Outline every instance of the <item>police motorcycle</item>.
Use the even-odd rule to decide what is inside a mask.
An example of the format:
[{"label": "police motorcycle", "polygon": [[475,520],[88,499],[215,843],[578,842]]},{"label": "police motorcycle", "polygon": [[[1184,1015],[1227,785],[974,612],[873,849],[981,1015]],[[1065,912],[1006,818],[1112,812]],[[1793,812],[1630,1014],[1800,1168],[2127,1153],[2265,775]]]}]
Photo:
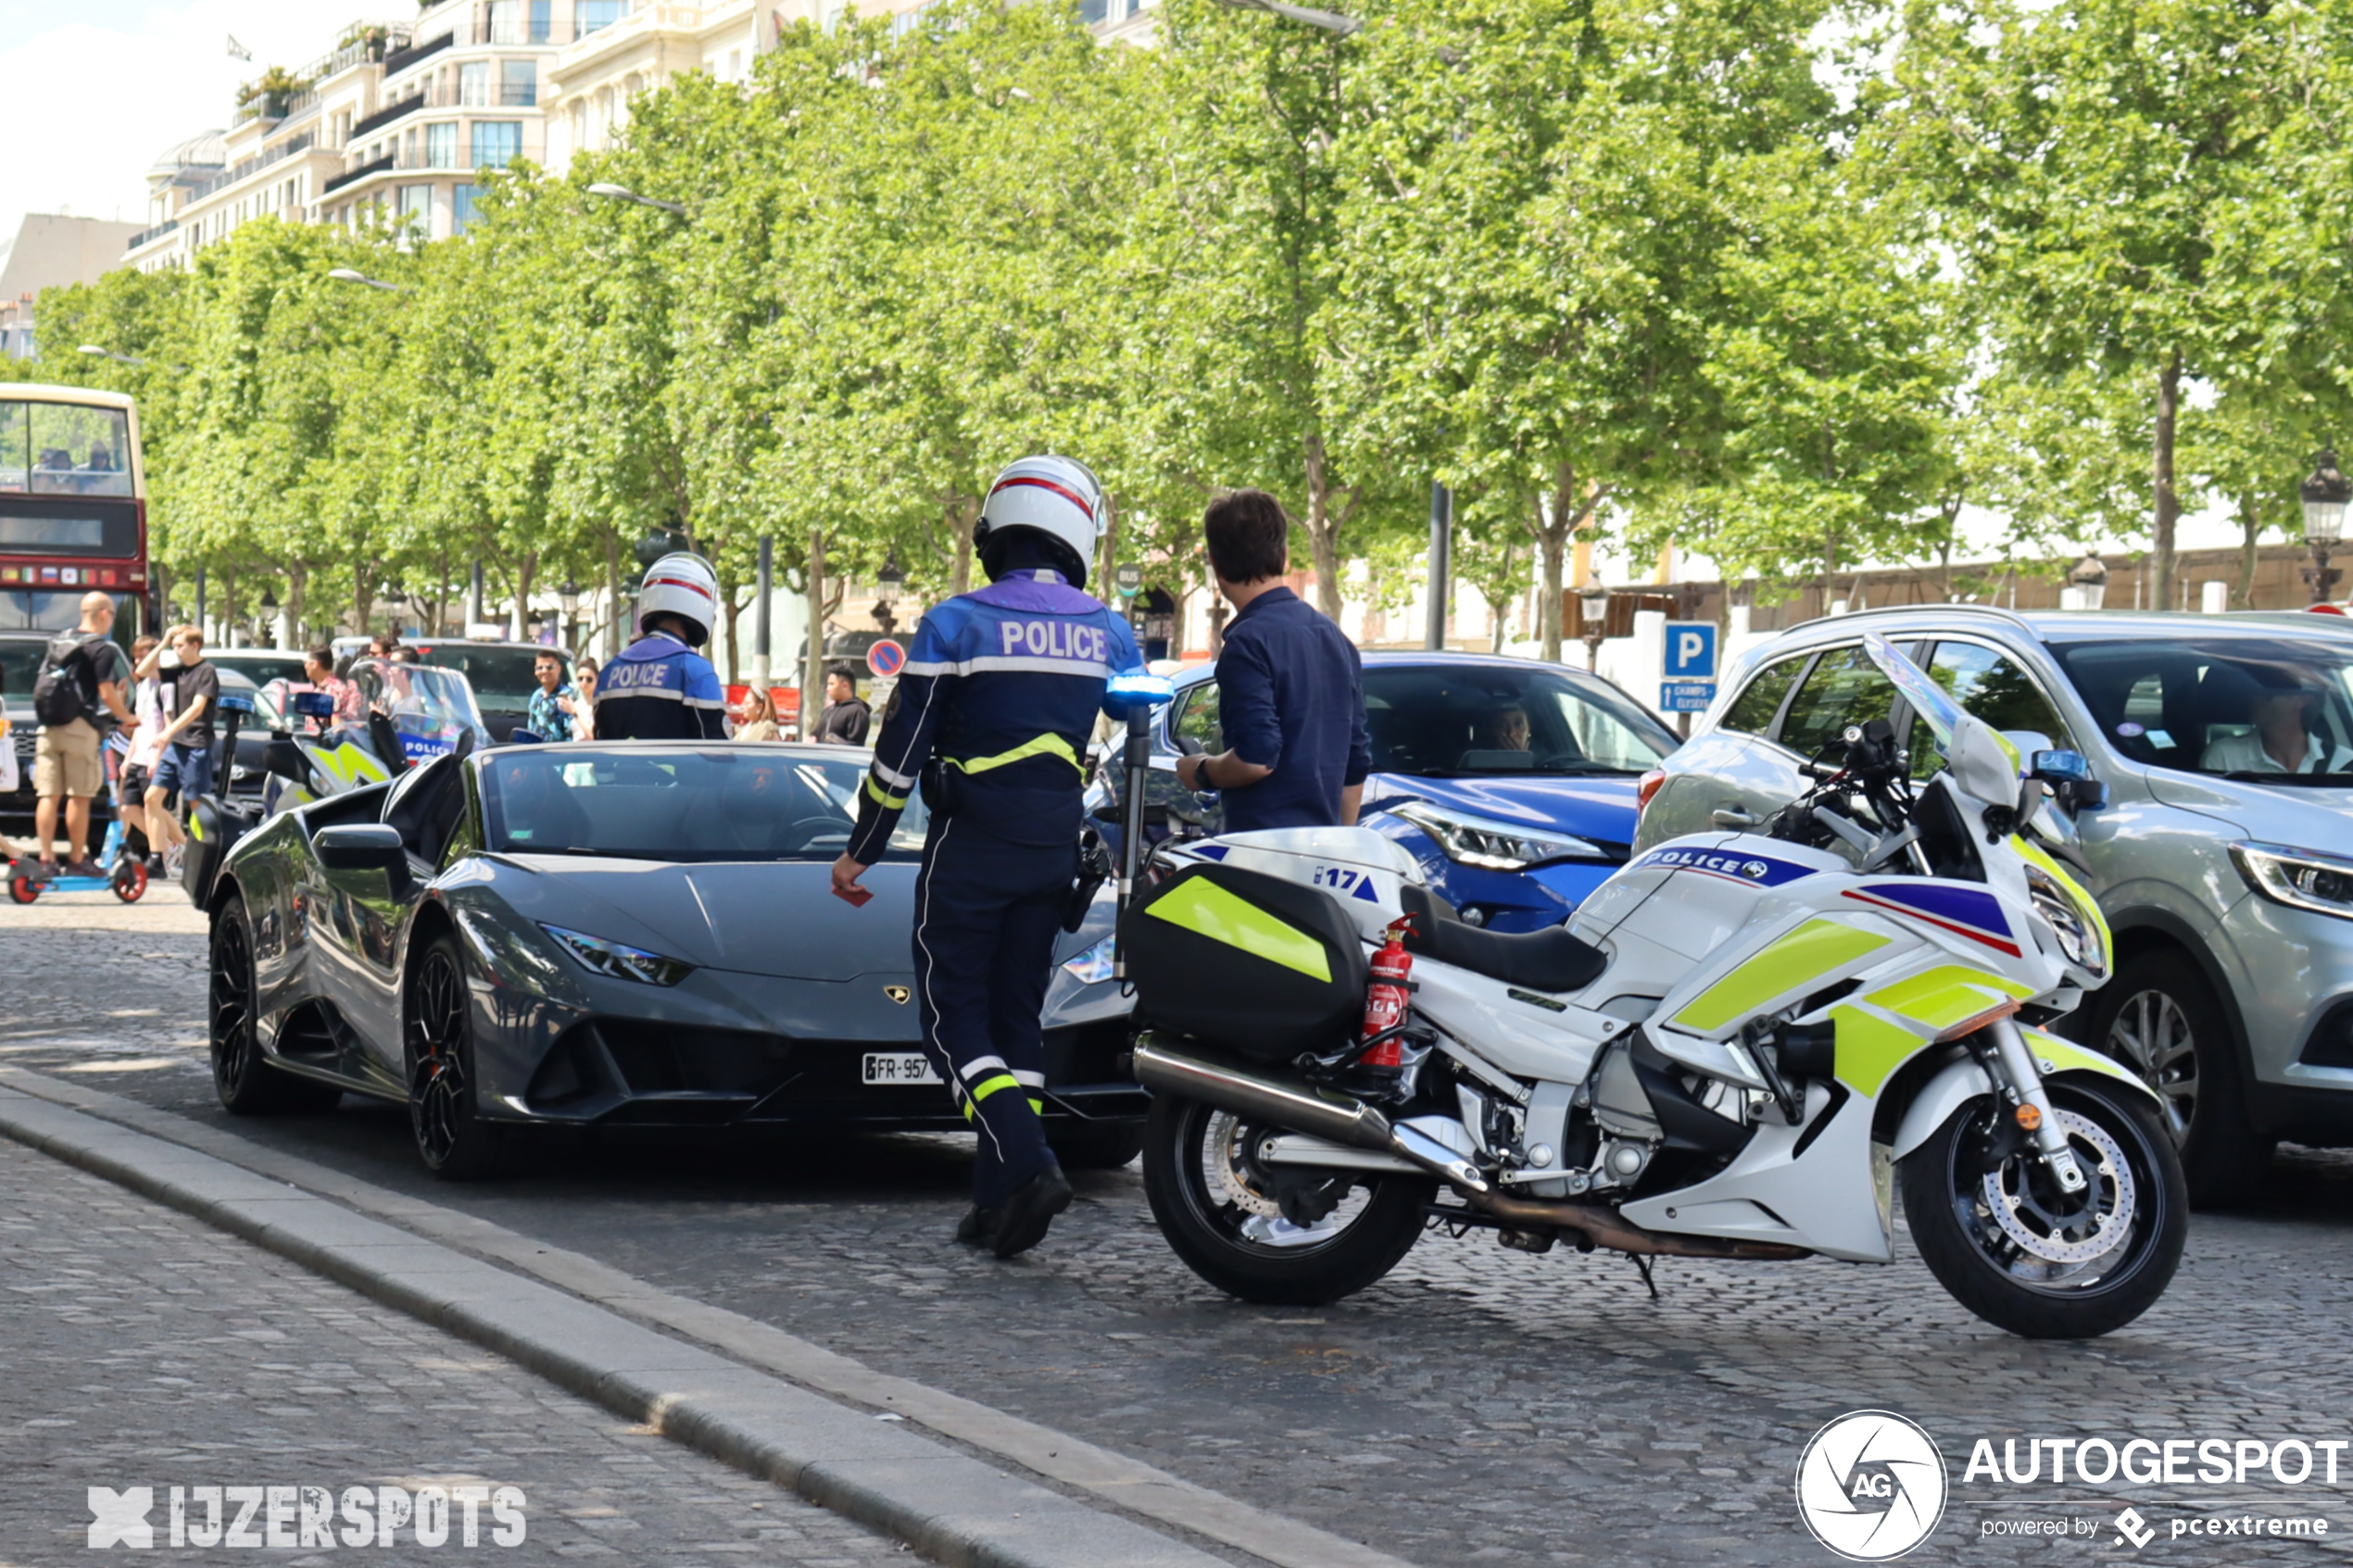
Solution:
[{"label": "police motorcycle", "polygon": [[[1866,645],[1934,734],[1943,767],[1919,785],[1886,720],[1852,726],[1807,768],[1816,785],[1758,832],[1694,834],[1661,845],[1621,869],[1562,928],[1507,935],[1470,926],[1428,891],[1410,855],[1369,830],[1282,830],[1127,849],[1115,967],[1135,992],[1134,1076],[1155,1092],[1143,1154],[1147,1198],[1171,1247],[1205,1281],[1256,1303],[1321,1305],[1375,1283],[1431,1227],[1492,1230],[1504,1246],[1541,1253],[1559,1243],[1630,1254],[1648,1281],[1656,1257],[1894,1262],[1895,1187],[1920,1259],[1952,1296],[1984,1320],[2026,1337],[2091,1337],[2133,1321],[2161,1295],[2177,1267],[2187,1224],[2184,1182],[2152,1095],[2121,1065],[2049,1032],[2109,972],[2111,938],[2096,903],[2031,833],[2057,820],[2045,798],[2096,806],[2105,794],[2075,752],[2038,750],[2024,769],[2010,741],[1964,710],[1881,637]],[[1130,710],[1129,776],[1145,759],[1143,721]],[[1126,847],[1140,842],[1142,790],[1131,786]]]},{"label": "police motorcycle", "polygon": [[[465,755],[490,741],[470,683],[461,671],[371,658],[354,662],[346,674],[359,693],[360,718],[357,723],[338,721],[333,697],[317,690],[296,690],[279,681],[270,690],[284,720],[271,731],[263,757],[264,783],[258,808],[218,793],[199,797],[192,807],[190,840],[183,862],[182,885],[195,907],[206,908],[217,873],[236,842],[264,820],[330,797],[390,780],[418,762],[441,755]],[[232,713],[224,755],[234,756],[238,716]]]}]

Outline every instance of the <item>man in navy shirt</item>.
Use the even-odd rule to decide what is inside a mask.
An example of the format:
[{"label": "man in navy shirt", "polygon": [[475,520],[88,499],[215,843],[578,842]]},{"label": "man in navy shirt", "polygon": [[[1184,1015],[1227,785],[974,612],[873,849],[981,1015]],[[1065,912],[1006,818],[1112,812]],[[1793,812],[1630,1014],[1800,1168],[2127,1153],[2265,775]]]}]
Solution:
[{"label": "man in navy shirt", "polygon": [[1177,762],[1177,781],[1190,790],[1221,790],[1226,832],[1355,824],[1370,761],[1359,654],[1335,623],[1280,584],[1288,567],[1288,518],[1272,495],[1243,489],[1217,498],[1203,520],[1207,548],[1219,591],[1237,609],[1217,661],[1220,726],[1228,749],[1214,756],[1188,756]]}]

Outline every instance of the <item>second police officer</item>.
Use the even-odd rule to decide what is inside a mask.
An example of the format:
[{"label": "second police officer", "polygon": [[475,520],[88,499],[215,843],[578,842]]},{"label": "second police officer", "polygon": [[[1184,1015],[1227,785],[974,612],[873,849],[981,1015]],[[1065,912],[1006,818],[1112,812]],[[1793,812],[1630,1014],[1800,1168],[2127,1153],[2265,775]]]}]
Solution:
[{"label": "second police officer", "polygon": [[1046,1139],[1037,1098],[1045,1083],[1041,1017],[1056,936],[1077,872],[1086,746],[1111,677],[1143,669],[1126,621],[1082,591],[1099,536],[1103,496],[1092,471],[1070,458],[1031,457],[1009,466],[991,484],[974,538],[990,585],[944,601],[925,614],[887,711],[849,846],[833,868],[836,891],[856,895],[863,870],[877,859],[919,779],[931,819],[915,891],[913,960],[925,1050],[979,1136],[972,1203],[956,1238],[1009,1258],[1036,1245],[1073,1196]]},{"label": "second police officer", "polygon": [[638,739],[727,739],[724,695],[712,664],[698,651],[708,640],[717,608],[717,579],[709,562],[698,554],[676,552],[662,557],[647,569],[639,597],[638,637],[604,666],[597,680],[594,727],[598,741]]}]

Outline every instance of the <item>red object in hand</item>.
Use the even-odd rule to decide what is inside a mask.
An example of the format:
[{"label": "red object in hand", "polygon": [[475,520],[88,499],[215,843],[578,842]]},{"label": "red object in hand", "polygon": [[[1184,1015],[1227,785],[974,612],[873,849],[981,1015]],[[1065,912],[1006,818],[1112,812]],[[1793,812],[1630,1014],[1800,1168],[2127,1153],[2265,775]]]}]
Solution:
[{"label": "red object in hand", "polygon": [[[1387,941],[1373,958],[1361,1038],[1371,1039],[1398,1026],[1404,1020],[1409,1004],[1412,956],[1403,947],[1402,937],[1411,921],[1403,919],[1388,927]],[[1403,1067],[1403,1041],[1392,1037],[1358,1057],[1359,1066],[1394,1068]]]}]

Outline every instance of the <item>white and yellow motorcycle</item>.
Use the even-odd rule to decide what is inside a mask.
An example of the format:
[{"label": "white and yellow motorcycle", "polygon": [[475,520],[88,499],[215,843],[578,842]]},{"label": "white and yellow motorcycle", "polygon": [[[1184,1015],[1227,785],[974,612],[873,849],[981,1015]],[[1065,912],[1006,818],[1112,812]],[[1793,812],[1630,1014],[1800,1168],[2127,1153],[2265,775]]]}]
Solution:
[{"label": "white and yellow motorcycle", "polygon": [[1428,892],[1409,854],[1377,834],[1350,828],[1256,833],[1162,847],[1121,920],[1119,961],[1137,996],[1136,1077],[1156,1092],[1144,1152],[1147,1195],[1170,1244],[1203,1279],[1255,1302],[1322,1303],[1361,1289],[1391,1269],[1429,1224],[1483,1225],[1510,1246],[1539,1253],[1562,1241],[1651,1256],[1893,1261],[1895,1182],[1917,1250],[1947,1291],[1984,1319],[2024,1336],[2093,1336],[2133,1320],[2162,1293],[2177,1267],[2187,1221],[2183,1176],[2151,1095],[2122,1067],[2047,1031],[2108,972],[2110,939],[2096,903],[2028,833],[2049,788],[2095,796],[2080,755],[2040,751],[2029,762],[1876,635],[1868,647],[1935,734],[1945,765],[1919,786],[1885,721],[1855,726],[1808,770],[1818,784],[1759,833],[1696,834],[1658,847],[1618,872],[1565,927],[1514,936],[1470,926]]}]

